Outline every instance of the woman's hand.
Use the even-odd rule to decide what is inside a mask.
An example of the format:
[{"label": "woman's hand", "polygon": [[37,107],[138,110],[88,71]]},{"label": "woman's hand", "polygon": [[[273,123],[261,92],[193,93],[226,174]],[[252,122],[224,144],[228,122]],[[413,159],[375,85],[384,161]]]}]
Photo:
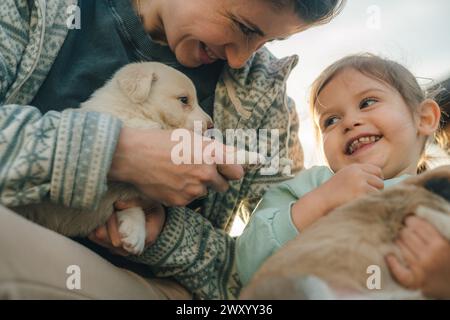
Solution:
[{"label": "woman's hand", "polygon": [[[118,211],[135,207],[140,207],[144,208],[146,220],[146,227],[147,237],[145,243],[146,247],[153,244],[157,239],[163,228],[165,221],[165,210],[161,204],[154,202],[144,201],[140,199],[136,199],[128,201],[118,201],[115,203],[115,207]],[[90,240],[104,247],[109,249],[112,253],[124,256],[130,255],[127,251],[122,248],[122,244],[118,228],[117,215],[113,213],[105,225],[99,227],[88,236]]]},{"label": "woman's hand", "polygon": [[399,238],[396,242],[400,249],[405,262],[408,265],[404,266],[394,255],[388,255],[386,258],[387,263],[394,278],[403,286],[410,289],[420,289],[424,295],[430,298],[445,299],[450,299],[450,242],[441,236],[434,226],[422,219],[412,215],[405,220],[406,227],[401,230]]},{"label": "woman's hand", "polygon": [[[237,180],[243,177],[244,171],[241,165],[194,164],[194,150],[192,146],[196,146],[195,139],[200,142],[200,146],[195,151],[201,154],[210,143],[218,143],[193,133],[187,147],[191,152],[191,164],[176,164],[171,157],[174,149],[180,142],[171,141],[171,131],[152,129],[140,129],[122,128],[119,140],[113,159],[108,179],[131,183],[147,196],[167,206],[184,206],[197,198],[206,195],[208,187],[220,192],[226,191],[229,187],[228,180]],[[223,159],[215,159],[217,163],[224,163]],[[219,144],[221,148],[225,149],[225,145]]]}]

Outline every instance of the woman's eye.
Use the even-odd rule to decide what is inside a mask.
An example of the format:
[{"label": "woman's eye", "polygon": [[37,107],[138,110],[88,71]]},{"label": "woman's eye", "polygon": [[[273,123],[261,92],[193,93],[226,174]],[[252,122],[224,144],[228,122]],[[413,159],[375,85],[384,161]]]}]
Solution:
[{"label": "woman's eye", "polygon": [[182,96],[183,97],[179,97],[178,100],[184,105],[188,105],[189,101],[188,97]]},{"label": "woman's eye", "polygon": [[376,99],[372,98],[366,98],[368,99],[364,99],[362,102],[361,101],[360,108],[364,108],[369,107],[376,103],[377,102],[379,102]]},{"label": "woman's eye", "polygon": [[324,127],[326,128],[330,126],[335,124],[339,119],[336,117],[331,117],[327,118],[324,122]]},{"label": "woman's eye", "polygon": [[251,29],[245,25],[239,22],[238,23],[239,27],[241,31],[244,35],[248,37],[254,34],[255,33],[254,30]]}]

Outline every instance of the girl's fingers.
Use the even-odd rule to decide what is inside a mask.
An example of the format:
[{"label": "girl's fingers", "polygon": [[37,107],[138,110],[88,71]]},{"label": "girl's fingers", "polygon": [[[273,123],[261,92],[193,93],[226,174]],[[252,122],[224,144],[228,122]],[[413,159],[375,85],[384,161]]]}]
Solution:
[{"label": "girl's fingers", "polygon": [[431,224],[425,220],[416,216],[409,216],[405,221],[406,226],[414,230],[415,233],[426,243],[430,243],[432,239],[433,239],[440,236],[440,234],[438,230]]},{"label": "girl's fingers", "polygon": [[379,193],[380,191],[379,189],[370,185],[368,185],[367,188],[367,193],[370,194]]},{"label": "girl's fingers", "polygon": [[427,246],[425,242],[418,236],[414,230],[408,227],[404,227],[400,232],[400,239],[401,239],[403,243],[416,258],[419,258],[421,253],[425,252],[427,250]]},{"label": "girl's fingers", "polygon": [[372,175],[369,175],[367,179],[367,181],[369,184],[370,185],[378,190],[383,190],[384,188],[384,181],[376,176]]},{"label": "girl's fingers", "polygon": [[379,178],[382,180],[383,180],[383,174],[382,169],[374,165],[368,164],[364,164],[366,165],[362,165],[362,169],[366,172]]},{"label": "girl's fingers", "polygon": [[396,242],[396,244],[400,249],[402,256],[407,264],[409,266],[413,265],[417,263],[417,258],[415,255],[405,243],[403,240],[399,239]]},{"label": "girl's fingers", "polygon": [[388,255],[386,258],[386,262],[395,280],[403,286],[409,288],[415,288],[415,277],[413,272],[409,269],[402,265],[397,258],[393,255]]}]

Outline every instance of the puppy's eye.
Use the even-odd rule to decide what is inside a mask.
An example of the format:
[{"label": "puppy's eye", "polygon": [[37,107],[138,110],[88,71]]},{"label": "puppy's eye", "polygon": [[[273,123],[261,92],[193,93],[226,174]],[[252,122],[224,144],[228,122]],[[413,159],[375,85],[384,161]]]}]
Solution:
[{"label": "puppy's eye", "polygon": [[177,99],[184,105],[188,105],[189,103],[189,98],[186,96],[182,96]]}]

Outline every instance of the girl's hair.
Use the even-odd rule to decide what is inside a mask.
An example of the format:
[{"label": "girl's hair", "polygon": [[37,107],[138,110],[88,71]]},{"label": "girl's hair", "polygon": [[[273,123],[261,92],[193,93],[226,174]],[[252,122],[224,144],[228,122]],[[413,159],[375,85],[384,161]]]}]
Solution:
[{"label": "girl's hair", "polygon": [[[420,86],[416,78],[410,71],[400,64],[391,60],[382,58],[378,56],[368,53],[363,54],[347,56],[336,62],[324,70],[314,82],[312,86],[310,98],[310,111],[314,118],[316,108],[319,103],[318,96],[327,84],[341,72],[347,69],[353,69],[368,77],[382,82],[395,89],[401,95],[405,102],[411,109],[414,113],[417,107],[426,99],[431,99],[435,100],[436,96],[442,91],[439,88],[428,91],[424,91]],[[431,142],[436,143],[446,149],[448,140],[440,125]],[[428,155],[424,154],[418,166],[418,172],[424,171],[427,167],[426,162],[431,160]],[[314,125],[318,138],[320,131],[315,121]]]},{"label": "girl's hair", "polygon": [[318,25],[325,24],[329,22],[341,12],[347,0],[269,0],[275,8],[282,9],[289,5],[293,6],[296,13],[299,18],[303,21],[309,25]]}]

